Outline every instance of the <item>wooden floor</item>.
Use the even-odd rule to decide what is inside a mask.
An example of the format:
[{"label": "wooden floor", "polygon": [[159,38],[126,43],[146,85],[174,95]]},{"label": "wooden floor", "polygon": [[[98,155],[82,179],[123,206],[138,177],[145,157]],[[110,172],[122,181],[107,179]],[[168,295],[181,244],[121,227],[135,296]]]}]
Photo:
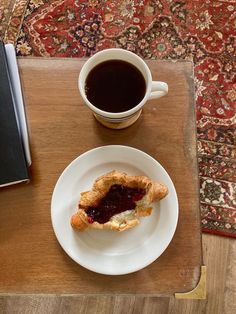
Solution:
[{"label": "wooden floor", "polygon": [[236,313],[236,240],[212,235],[203,234],[203,243],[204,261],[207,268],[207,300],[179,300],[172,298],[138,297],[112,296],[114,297],[107,296],[99,297],[91,296],[87,297],[67,296],[25,295],[16,295],[0,296],[0,314],[9,314],[40,313],[47,314],[53,313],[62,314],[72,313],[91,314],[108,314],[112,313],[127,314],[135,313],[146,314],[166,314],[196,314],[200,313],[215,314],[231,314]]}]

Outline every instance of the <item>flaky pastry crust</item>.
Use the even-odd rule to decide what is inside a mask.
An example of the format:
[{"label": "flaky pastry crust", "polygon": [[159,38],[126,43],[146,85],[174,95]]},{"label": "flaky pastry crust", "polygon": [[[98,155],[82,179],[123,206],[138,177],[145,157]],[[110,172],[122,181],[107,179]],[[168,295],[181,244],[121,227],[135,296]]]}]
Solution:
[{"label": "flaky pastry crust", "polygon": [[[96,179],[91,190],[86,192],[82,192],[78,208],[78,212],[71,217],[71,226],[75,229],[82,231],[86,230],[87,228],[102,229],[108,229],[122,231],[132,228],[138,224],[139,224],[139,217],[151,215],[152,209],[151,204],[156,201],[160,200],[168,194],[168,190],[165,185],[151,180],[145,176],[130,176],[123,172],[119,172],[114,170]],[[118,184],[126,187],[144,189],[146,193],[142,199],[136,202],[136,206],[133,210],[125,211],[119,214],[114,215],[108,222],[101,224],[95,221],[92,223],[89,222],[89,218],[85,212],[91,207],[97,207],[101,199],[105,197],[111,186],[117,184]]]}]

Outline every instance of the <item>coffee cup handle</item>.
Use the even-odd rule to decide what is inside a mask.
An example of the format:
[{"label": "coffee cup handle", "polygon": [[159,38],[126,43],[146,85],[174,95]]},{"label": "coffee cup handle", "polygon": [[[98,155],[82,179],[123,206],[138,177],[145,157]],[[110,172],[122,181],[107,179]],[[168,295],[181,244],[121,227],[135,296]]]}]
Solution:
[{"label": "coffee cup handle", "polygon": [[159,98],[166,95],[168,92],[168,84],[164,82],[158,81],[152,81],[151,92],[150,97],[149,95],[149,99],[152,99]]}]

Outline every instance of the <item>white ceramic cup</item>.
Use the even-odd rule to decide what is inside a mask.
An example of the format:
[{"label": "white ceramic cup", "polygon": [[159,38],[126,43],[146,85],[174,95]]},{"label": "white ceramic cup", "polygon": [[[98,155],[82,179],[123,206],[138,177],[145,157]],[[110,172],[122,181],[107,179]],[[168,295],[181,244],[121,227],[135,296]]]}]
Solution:
[{"label": "white ceramic cup", "polygon": [[[95,54],[86,61],[81,70],[79,75],[78,84],[80,93],[85,103],[93,112],[98,121],[106,126],[117,129],[126,127],[132,124],[137,120],[141,113],[142,108],[148,99],[160,98],[168,93],[168,87],[167,83],[158,81],[153,81],[152,76],[150,70],[144,60],[135,54],[129,51],[122,49],[116,48],[112,48],[103,50]],[[129,110],[122,112],[117,113],[104,111],[98,108],[91,103],[87,98],[85,91],[86,79],[90,71],[98,64],[110,60],[122,60],[128,62],[136,67],[142,74],[145,80],[146,84],[146,91],[142,101],[134,107]]]}]

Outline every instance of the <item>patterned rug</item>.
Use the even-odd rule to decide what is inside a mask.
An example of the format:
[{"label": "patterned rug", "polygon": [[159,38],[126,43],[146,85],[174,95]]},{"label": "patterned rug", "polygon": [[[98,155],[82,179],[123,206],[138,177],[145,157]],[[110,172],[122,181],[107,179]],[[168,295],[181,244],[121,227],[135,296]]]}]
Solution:
[{"label": "patterned rug", "polygon": [[[14,0],[15,4],[7,27],[2,27],[2,36],[5,42],[15,43],[18,56],[88,57],[102,49],[112,47],[120,47],[134,52],[144,58],[175,59],[193,60],[195,67],[196,107],[197,120],[201,210],[203,231],[227,236],[236,237],[236,175],[235,122],[236,86],[236,34],[235,30],[236,20],[236,0],[230,0],[136,0],[53,0]],[[0,20],[8,13],[1,7]],[[12,4],[12,0],[1,0]]]}]

